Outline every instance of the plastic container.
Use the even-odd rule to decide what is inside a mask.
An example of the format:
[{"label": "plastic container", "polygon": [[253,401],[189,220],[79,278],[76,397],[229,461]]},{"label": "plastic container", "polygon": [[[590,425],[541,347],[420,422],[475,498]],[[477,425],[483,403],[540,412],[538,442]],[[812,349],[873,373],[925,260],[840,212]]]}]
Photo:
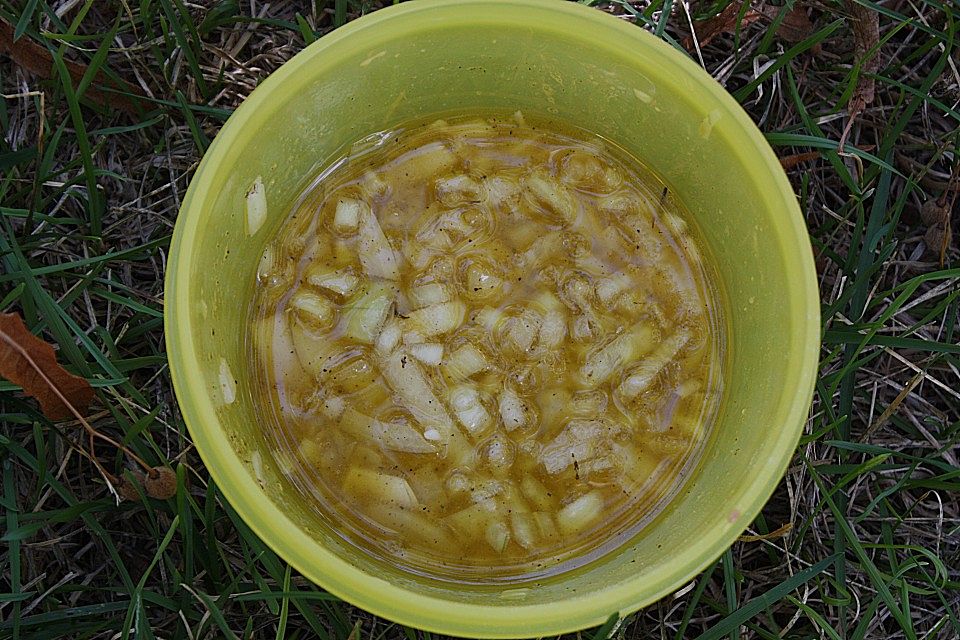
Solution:
[{"label": "plastic container", "polygon": [[[574,3],[532,0],[425,0],[388,8],[352,23],[315,42],[261,84],[225,125],[199,166],[180,211],[170,254],[165,313],[168,353],[177,397],[194,442],[209,471],[237,512],[271,548],[319,586],[379,616],[432,631],[471,637],[544,636],[600,624],[614,612],[627,614],[672,592],[715,560],[755,517],[784,473],[807,415],[817,363],[819,332],[819,304],[810,244],[791,188],[765,139],[732,98],[687,57],[634,26]],[[628,545],[583,569],[532,585],[468,587],[419,578],[376,562],[342,541],[297,495],[262,448],[264,441],[251,404],[245,336],[257,261],[308,178],[346,144],[411,118],[479,107],[549,113],[615,141],[655,168],[691,210],[718,272],[730,327],[726,395],[716,429],[698,468],[669,507]],[[260,180],[267,205],[262,226],[247,217],[247,194]]]}]

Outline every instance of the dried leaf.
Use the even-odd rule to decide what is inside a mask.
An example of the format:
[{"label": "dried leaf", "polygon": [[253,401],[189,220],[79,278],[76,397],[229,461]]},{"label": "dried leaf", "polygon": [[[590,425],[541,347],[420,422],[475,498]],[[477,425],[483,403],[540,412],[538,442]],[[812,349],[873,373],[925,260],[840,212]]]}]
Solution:
[{"label": "dried leaf", "polygon": [[847,107],[849,117],[838,146],[842,151],[856,118],[875,100],[875,80],[871,75],[879,69],[879,60],[876,55],[877,51],[870,52],[879,42],[879,13],[858,3],[854,0],[845,0],[845,6],[850,15],[855,45],[854,57],[860,68],[856,86]]},{"label": "dried leaf", "polygon": [[[0,54],[7,54],[16,65],[29,72],[46,79],[56,76],[52,55],[49,50],[25,35],[14,41],[14,27],[0,19]],[[146,97],[140,89],[128,83],[115,81],[99,71],[82,96],[105,109],[120,109],[136,117],[140,111],[149,110],[148,102],[129,98],[121,93],[102,91],[96,86],[105,86],[141,97]],[[78,85],[88,69],[87,65],[64,59],[64,64],[75,85]]]},{"label": "dried leaf", "polygon": [[862,103],[861,110],[873,103],[875,95],[875,80],[869,75],[878,71],[880,66],[876,51],[871,52],[879,42],[879,14],[875,11],[852,0],[846,0],[845,5],[851,16],[855,47],[855,60],[860,66],[860,71],[849,111],[853,114],[855,103]]},{"label": "dried leaf", "polygon": [[130,470],[129,476],[125,475],[121,477],[116,485],[116,490],[120,497],[128,501],[136,501],[140,500],[140,487],[142,486],[146,477],[142,472]]},{"label": "dried leaf", "polygon": [[931,198],[924,202],[920,210],[920,216],[923,223],[928,227],[924,237],[928,250],[938,256],[940,268],[944,266],[946,257],[952,246],[952,234],[951,215],[958,195],[956,188],[960,183],[960,163],[956,163],[953,169],[948,187],[938,198]]},{"label": "dried leaf", "polygon": [[158,499],[168,499],[176,495],[177,489],[177,481],[176,474],[171,468],[163,466],[158,466],[150,469],[146,475],[143,484],[146,494],[151,497]]},{"label": "dried leaf", "polygon": [[946,257],[952,246],[952,227],[949,217],[944,222],[933,225],[928,228],[924,236],[925,241],[929,250],[938,257],[939,266],[942,268],[946,261]]},{"label": "dried leaf", "polygon": [[820,157],[820,153],[816,151],[813,151],[781,157],[780,159],[781,165],[785,171],[792,169],[801,163],[816,159]]},{"label": "dried leaf", "polygon": [[784,537],[793,529],[793,523],[786,523],[774,531],[766,534],[756,535],[743,535],[736,538],[740,542],[753,542],[767,540]]},{"label": "dried leaf", "polygon": [[30,333],[18,314],[0,314],[0,375],[23,388],[26,394],[36,398],[44,415],[51,420],[58,420],[85,415],[94,395],[93,389],[85,379],[70,373],[57,363],[53,347]]},{"label": "dried leaf", "polygon": [[[814,33],[815,27],[798,1],[791,10],[785,14],[777,29],[776,34],[783,42],[790,44],[796,44],[810,37]],[[760,10],[769,20],[774,21],[779,15],[781,7],[767,5]],[[819,43],[810,48],[813,54],[820,54],[821,47]]]},{"label": "dried leaf", "polygon": [[[814,25],[804,10],[797,3],[791,11],[786,14],[777,31],[777,35],[784,41],[791,44],[796,44],[810,37],[815,31]],[[817,53],[821,45],[817,44],[811,49],[813,53]]]},{"label": "dried leaf", "polygon": [[924,238],[928,251],[938,257],[939,264],[941,269],[946,261],[946,257],[952,246],[952,231],[951,218],[952,202],[948,202],[944,196],[940,198],[932,198],[926,201],[921,208],[920,213],[921,219],[927,227]]},{"label": "dried leaf", "polygon": [[923,223],[928,227],[933,225],[942,224],[949,219],[950,212],[947,203],[943,200],[939,198],[929,198],[922,206],[920,212],[920,216]]},{"label": "dried leaf", "polygon": [[694,29],[694,34],[684,39],[683,44],[686,49],[694,50],[694,36],[701,47],[708,45],[714,38],[725,33],[734,33],[738,27],[743,28],[760,18],[761,14],[752,9],[747,9],[741,21],[739,15],[743,5],[743,0],[735,0],[714,17],[709,19],[697,22]]}]

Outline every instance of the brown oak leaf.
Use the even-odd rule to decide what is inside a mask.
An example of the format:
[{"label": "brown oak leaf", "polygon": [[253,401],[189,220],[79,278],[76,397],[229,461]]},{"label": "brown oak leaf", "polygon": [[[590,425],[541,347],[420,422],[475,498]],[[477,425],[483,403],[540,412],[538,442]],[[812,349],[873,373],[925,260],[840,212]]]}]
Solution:
[{"label": "brown oak leaf", "polygon": [[[26,71],[46,79],[55,77],[56,71],[52,55],[48,49],[25,35],[14,41],[15,30],[11,25],[0,19],[0,54],[7,54],[13,62]],[[149,110],[149,106],[142,91],[130,83],[112,80],[101,71],[94,77],[94,82],[87,86],[83,96],[90,101],[103,108],[110,109],[118,108],[136,117],[139,110]],[[74,61],[64,60],[64,64],[75,85],[78,85],[88,70],[88,66]],[[105,91],[101,86],[116,89],[116,91]],[[132,99],[123,93],[132,94]]]},{"label": "brown oak leaf", "polygon": [[[813,35],[815,28],[801,3],[797,2],[792,9],[785,14],[777,27],[776,34],[779,39],[788,44],[796,44]],[[782,10],[781,6],[765,5],[758,10],[771,22],[776,20]],[[823,50],[819,43],[811,47],[811,53],[817,55]]]},{"label": "brown oak leaf", "polygon": [[21,386],[26,394],[37,399],[44,415],[51,420],[57,420],[86,415],[88,407],[94,396],[94,390],[84,378],[71,374],[58,364],[53,347],[31,333],[17,314],[0,314],[0,375],[12,382]]},{"label": "brown oak leaf", "polygon": [[[695,29],[695,36],[700,47],[708,45],[714,38],[725,33],[734,33],[738,27],[743,28],[760,18],[761,14],[752,9],[748,9],[740,20],[740,12],[744,4],[742,0],[735,0],[714,17],[698,22]],[[689,50],[694,50],[694,34],[684,39],[683,46]]]}]

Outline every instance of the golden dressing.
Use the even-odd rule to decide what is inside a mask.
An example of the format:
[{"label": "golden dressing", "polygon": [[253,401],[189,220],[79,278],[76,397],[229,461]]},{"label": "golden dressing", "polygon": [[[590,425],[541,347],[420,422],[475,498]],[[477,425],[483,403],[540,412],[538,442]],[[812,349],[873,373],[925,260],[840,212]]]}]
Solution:
[{"label": "golden dressing", "polygon": [[463,582],[517,581],[571,569],[611,549],[648,522],[677,489],[703,443],[719,401],[722,338],[717,305],[681,208],[661,182],[624,152],[589,134],[547,123],[530,125],[519,114],[508,118],[459,118],[411,125],[367,139],[315,181],[261,261],[254,307],[253,358],[261,374],[257,390],[263,424],[290,479],[345,538],[384,560],[416,572]]}]

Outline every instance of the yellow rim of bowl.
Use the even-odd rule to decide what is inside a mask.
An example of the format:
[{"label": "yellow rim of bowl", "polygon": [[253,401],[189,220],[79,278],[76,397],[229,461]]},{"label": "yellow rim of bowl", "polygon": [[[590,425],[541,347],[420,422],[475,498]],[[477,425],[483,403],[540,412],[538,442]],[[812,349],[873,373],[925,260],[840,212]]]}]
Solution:
[{"label": "yellow rim of bowl", "polygon": [[[266,544],[302,574],[331,593],[374,614],[400,623],[440,633],[488,638],[553,635],[601,624],[614,612],[630,613],[667,595],[713,562],[754,518],[774,490],[792,456],[808,412],[818,361],[819,339],[819,296],[807,233],[791,187],[777,159],[757,127],[727,92],[684,55],[642,30],[596,10],[556,0],[423,0],[387,8],[348,24],[314,43],[278,69],[256,89],[228,120],[200,164],[184,200],[172,240],[166,284],[165,330],[173,386],[194,443],[212,478],[241,517]],[[752,486],[735,500],[741,513],[725,527],[705,531],[697,548],[676,549],[673,563],[640,581],[616,584],[541,605],[506,604],[486,605],[460,603],[427,596],[364,573],[327,550],[296,527],[276,505],[262,496],[262,491],[234,450],[227,446],[203,377],[187,309],[195,297],[190,280],[199,223],[230,147],[255,135],[258,108],[306,64],[333,66],[336,60],[358,52],[357,34],[374,30],[386,23],[407,23],[414,32],[429,12],[453,7],[462,12],[463,24],[475,24],[482,12],[481,22],[500,23],[499,10],[549,12],[552,20],[567,20],[570,32],[605,32],[606,37],[592,39],[593,46],[604,47],[622,56],[626,45],[636,46],[637,55],[655,56],[675,74],[685,76],[706,90],[739,130],[737,148],[733,150],[755,180],[770,184],[769,205],[784,211],[776,224],[778,247],[789,265],[794,265],[795,287],[789,300],[800,330],[792,334],[786,354],[795,359],[784,386],[797,392],[782,399],[772,423],[782,426],[771,448],[775,458],[760,468]]]}]

